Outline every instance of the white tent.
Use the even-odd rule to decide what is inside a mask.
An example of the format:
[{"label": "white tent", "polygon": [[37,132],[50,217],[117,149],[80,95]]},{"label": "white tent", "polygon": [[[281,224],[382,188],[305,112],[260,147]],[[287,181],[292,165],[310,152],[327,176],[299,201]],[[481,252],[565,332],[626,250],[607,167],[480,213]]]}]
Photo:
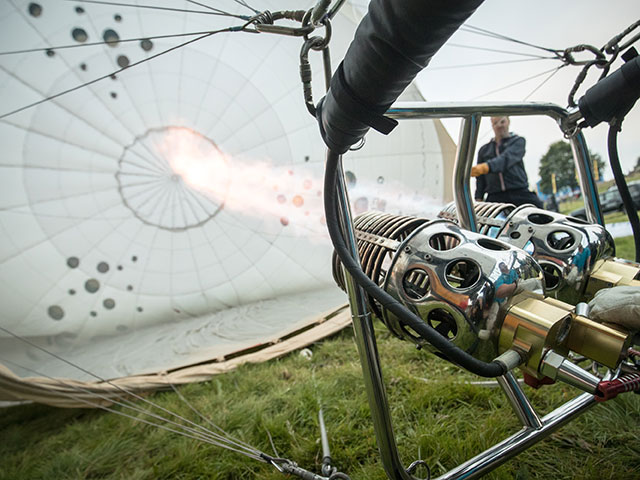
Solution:
[{"label": "white tent", "polygon": [[[215,14],[188,2],[170,1],[130,2],[140,7],[86,2],[8,0],[0,4],[0,46],[4,54],[0,56],[0,140],[2,144],[0,218],[3,239],[0,256],[0,365],[0,400],[34,399],[55,404],[73,404],[67,393],[57,402],[50,390],[66,390],[64,378],[92,382],[95,375],[146,388],[164,383],[159,372],[174,372],[173,382],[198,380],[246,360],[259,361],[341,329],[349,320],[347,311],[334,315],[347,300],[330,278],[330,248],[321,204],[324,149],[315,121],[305,109],[298,71],[301,38],[238,32],[219,33],[173,49],[199,36],[157,38],[162,36],[215,30],[245,23],[242,19]],[[450,171],[455,146],[438,121],[405,122],[387,138],[372,133],[365,147],[344,159],[356,209],[364,207],[419,214],[450,200]],[[363,8],[346,4],[333,23],[332,56],[336,66],[350,40]],[[311,8],[315,1],[250,1],[255,9],[275,11]],[[220,0],[215,8],[240,16],[254,14],[239,1]],[[320,55],[311,51],[316,101],[323,89]],[[412,86],[403,99],[421,98]],[[77,86],[102,78],[82,88]]]}]

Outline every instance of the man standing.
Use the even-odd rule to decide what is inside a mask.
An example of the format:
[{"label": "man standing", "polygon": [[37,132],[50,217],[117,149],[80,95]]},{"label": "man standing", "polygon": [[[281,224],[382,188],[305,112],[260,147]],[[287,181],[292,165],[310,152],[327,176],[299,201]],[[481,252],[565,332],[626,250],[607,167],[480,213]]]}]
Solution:
[{"label": "man standing", "polygon": [[517,206],[525,204],[532,204],[542,209],[542,203],[535,193],[529,191],[528,178],[523,162],[525,151],[525,139],[519,136],[509,132],[510,118],[502,115],[501,117],[492,117],[491,121],[495,136],[490,142],[481,147],[478,153],[477,165],[472,167],[471,175],[477,179],[477,186],[475,194],[475,200],[480,201],[511,203]]}]

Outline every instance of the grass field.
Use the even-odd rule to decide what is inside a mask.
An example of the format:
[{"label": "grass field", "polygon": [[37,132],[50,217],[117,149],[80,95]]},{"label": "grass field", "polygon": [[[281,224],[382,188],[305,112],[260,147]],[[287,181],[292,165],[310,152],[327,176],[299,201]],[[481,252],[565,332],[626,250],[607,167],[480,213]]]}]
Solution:
[{"label": "grass field", "polygon": [[629,236],[625,237],[615,238],[616,252],[616,257],[623,258],[629,260],[635,260],[635,248],[633,236]]},{"label": "grass field", "polygon": [[[309,359],[296,352],[267,364],[247,365],[205,383],[188,385],[180,389],[187,399],[222,428],[267,453],[274,454],[269,435],[278,454],[318,473],[322,457],[317,416],[319,402],[323,405],[334,463],[354,480],[386,479],[378,455],[351,328],[312,346],[313,356]],[[26,405],[0,410],[0,478],[4,480],[37,479],[277,479],[285,477],[270,466],[231,452],[186,438],[106,412],[93,410],[62,410],[39,405]],[[427,461],[435,477],[518,430],[519,425],[500,389],[467,383],[479,379],[390,336],[384,327],[377,325],[378,341],[401,456],[407,465],[418,457]],[[626,394],[604,405],[599,405],[486,477],[493,479],[639,479],[640,465],[640,395]],[[546,413],[577,393],[565,385],[553,385],[536,391],[525,387],[539,413]],[[174,392],[158,392],[148,398],[191,419],[196,418]]]}]

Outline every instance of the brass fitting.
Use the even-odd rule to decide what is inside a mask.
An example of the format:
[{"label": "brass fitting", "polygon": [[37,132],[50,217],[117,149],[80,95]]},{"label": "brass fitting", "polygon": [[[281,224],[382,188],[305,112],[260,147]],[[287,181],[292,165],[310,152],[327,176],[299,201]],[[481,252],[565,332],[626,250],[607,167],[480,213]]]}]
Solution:
[{"label": "brass fitting", "polygon": [[527,373],[539,379],[544,376],[540,371],[543,358],[548,350],[552,350],[565,356],[570,350],[610,368],[615,368],[623,357],[631,341],[631,336],[628,332],[610,325],[601,324],[575,314],[573,306],[554,299],[532,294],[515,297],[513,304],[506,315],[499,336],[499,349],[501,353],[510,349],[516,350],[525,360],[521,368]]},{"label": "brass fitting", "polygon": [[542,378],[538,371],[544,353],[548,348],[561,352],[566,349],[563,345],[569,330],[571,322],[571,314],[568,308],[563,308],[557,304],[563,303],[554,300],[546,299],[542,296],[529,294],[514,298],[513,304],[506,315],[500,331],[499,340],[499,353],[511,349],[516,350],[525,360],[522,370],[537,378]]},{"label": "brass fitting", "polygon": [[566,347],[571,350],[610,368],[616,368],[630,345],[631,341],[631,335],[620,327],[598,323],[584,317],[577,315],[573,315],[570,331],[566,343]]},{"label": "brass fitting", "polygon": [[616,286],[640,286],[640,280],[638,280],[640,273],[640,266],[635,263],[622,260],[609,258],[605,260],[601,259],[596,262],[591,273],[585,292],[585,301],[590,300],[599,290]]}]

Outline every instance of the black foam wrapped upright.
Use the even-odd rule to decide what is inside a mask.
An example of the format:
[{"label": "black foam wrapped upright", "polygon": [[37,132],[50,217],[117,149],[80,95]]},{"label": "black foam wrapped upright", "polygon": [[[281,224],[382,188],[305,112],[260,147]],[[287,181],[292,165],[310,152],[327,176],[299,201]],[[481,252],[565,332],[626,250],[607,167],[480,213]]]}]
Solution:
[{"label": "black foam wrapped upright", "polygon": [[635,56],[612,74],[604,78],[591,87],[578,102],[580,111],[584,119],[585,126],[593,127],[602,122],[611,122],[614,118],[620,121],[630,110],[640,96],[640,56]]},{"label": "black foam wrapped upright", "polygon": [[422,69],[426,67],[433,56],[466,19],[476,10],[484,0],[371,0],[368,12],[358,27],[353,40],[331,83],[331,87],[326,97],[321,100],[317,111],[323,137],[328,146],[337,153],[343,153],[363,136],[370,127],[388,134],[396,123],[383,115]]}]

